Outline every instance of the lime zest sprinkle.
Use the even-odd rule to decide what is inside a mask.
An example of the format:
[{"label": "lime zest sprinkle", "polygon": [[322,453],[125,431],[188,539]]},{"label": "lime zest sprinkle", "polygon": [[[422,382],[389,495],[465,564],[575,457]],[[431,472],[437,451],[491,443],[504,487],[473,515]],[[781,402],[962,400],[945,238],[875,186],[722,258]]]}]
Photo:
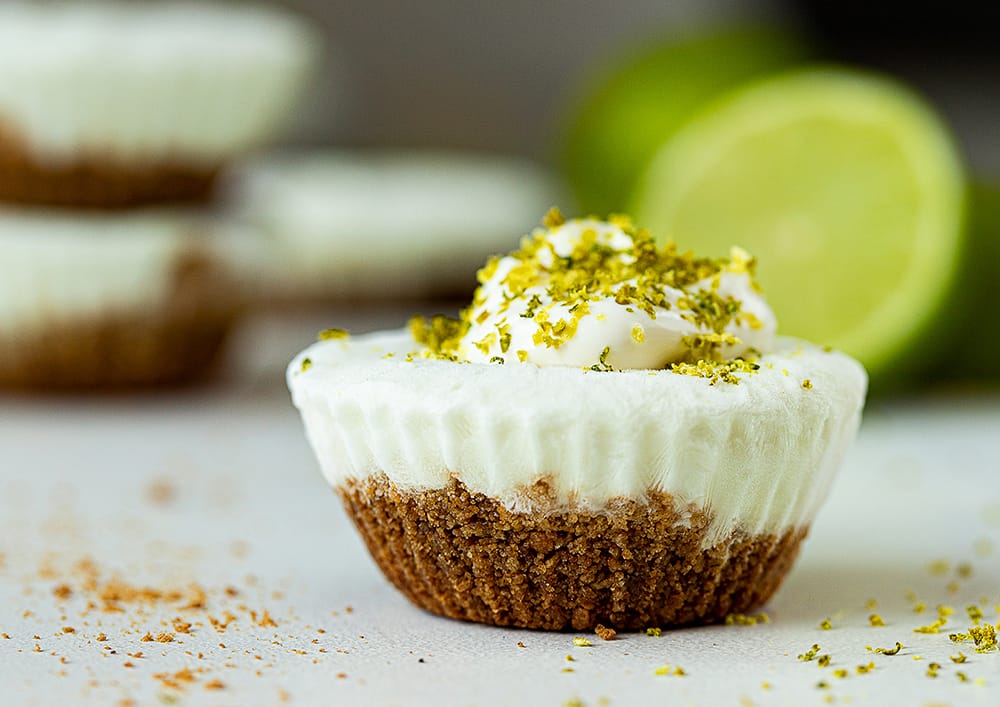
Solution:
[{"label": "lime zest sprinkle", "polygon": [[344,329],[334,328],[328,328],[320,331],[317,336],[317,341],[340,340],[345,340],[350,338],[350,332]]}]

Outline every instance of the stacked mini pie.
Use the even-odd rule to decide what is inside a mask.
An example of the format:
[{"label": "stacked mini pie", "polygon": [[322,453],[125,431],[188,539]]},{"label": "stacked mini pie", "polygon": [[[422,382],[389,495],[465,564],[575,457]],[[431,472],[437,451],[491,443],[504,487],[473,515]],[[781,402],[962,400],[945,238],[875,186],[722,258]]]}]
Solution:
[{"label": "stacked mini pie", "polygon": [[0,4],[0,249],[0,385],[35,388],[127,386],[182,382],[208,371],[238,310],[255,260],[253,240],[207,216],[217,175],[226,164],[269,139],[286,118],[316,56],[318,42],[311,29],[296,18],[265,8],[197,3],[12,3]]}]

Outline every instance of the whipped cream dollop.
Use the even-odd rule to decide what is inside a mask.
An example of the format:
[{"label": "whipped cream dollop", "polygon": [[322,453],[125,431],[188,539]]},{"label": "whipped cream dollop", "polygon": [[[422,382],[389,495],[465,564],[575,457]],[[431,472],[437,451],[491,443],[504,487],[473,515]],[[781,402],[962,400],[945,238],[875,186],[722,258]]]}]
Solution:
[{"label": "whipped cream dollop", "polygon": [[598,369],[657,369],[676,363],[753,357],[771,348],[777,327],[775,317],[753,280],[753,258],[736,248],[728,259],[706,259],[679,252],[672,243],[659,248],[647,232],[635,229],[627,218],[564,220],[555,210],[546,217],[546,225],[525,238],[519,251],[492,260],[479,273],[480,285],[471,304],[449,335],[430,337],[431,348],[459,360],[482,363],[530,362],[540,366],[594,367]]}]

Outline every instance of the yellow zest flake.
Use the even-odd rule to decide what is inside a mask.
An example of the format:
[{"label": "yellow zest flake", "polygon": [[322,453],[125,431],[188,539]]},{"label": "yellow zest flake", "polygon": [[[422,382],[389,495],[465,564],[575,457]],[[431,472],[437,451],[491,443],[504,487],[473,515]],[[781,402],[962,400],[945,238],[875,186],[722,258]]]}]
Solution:
[{"label": "yellow zest flake", "polygon": [[912,608],[913,612],[919,614],[923,613],[927,609],[926,603],[922,602],[916,602]]},{"label": "yellow zest flake", "polygon": [[870,672],[874,670],[876,666],[874,662],[870,662],[866,664],[861,664],[856,667],[856,672],[859,674],[865,674]]},{"label": "yellow zest flake", "polygon": [[954,656],[949,656],[950,660],[954,663],[961,664],[959,663],[964,663],[968,660],[964,653],[960,652]]},{"label": "yellow zest flake", "polygon": [[943,604],[939,604],[936,608],[939,618],[945,618],[954,614],[955,612],[954,607],[947,605]]},{"label": "yellow zest flake", "polygon": [[632,217],[626,214],[618,213],[609,215],[608,222],[621,229],[626,233],[631,235],[635,233],[635,227]]},{"label": "yellow zest flake", "polygon": [[958,593],[960,589],[960,584],[956,581],[951,581],[945,587],[948,592],[952,594]]},{"label": "yellow zest flake", "polygon": [[642,326],[637,324],[632,327],[631,336],[633,340],[636,344],[641,344],[645,342],[645,332]]},{"label": "yellow zest flake", "polygon": [[656,637],[661,637],[662,633],[661,628],[655,627],[646,628],[645,632],[647,636]]},{"label": "yellow zest flake", "polygon": [[547,211],[542,220],[543,225],[547,228],[552,229],[556,228],[564,224],[566,220],[558,207],[554,206]]},{"label": "yellow zest flake", "polygon": [[961,562],[956,567],[956,574],[961,578],[966,579],[971,577],[973,573],[973,568],[971,564],[967,562]]},{"label": "yellow zest flake", "polygon": [[686,676],[687,674],[685,670],[680,666],[672,666],[668,663],[655,669],[654,674],[658,676]]},{"label": "yellow zest flake", "polygon": [[831,630],[832,626],[830,618],[827,618],[820,622],[819,627],[823,630]]},{"label": "yellow zest flake", "polygon": [[810,390],[814,387],[810,379],[804,379],[801,384],[802,389]]},{"label": "yellow zest flake", "polygon": [[866,649],[877,654],[887,655],[888,656],[897,655],[904,646],[898,640],[893,648],[884,648],[880,647],[872,649],[872,646],[866,646]]},{"label": "yellow zest flake", "polygon": [[873,611],[878,609],[879,605],[877,600],[873,598],[869,598],[865,603],[866,609]]},{"label": "yellow zest flake", "polygon": [[813,644],[811,648],[804,653],[797,656],[798,660],[806,662],[814,660],[818,654],[821,649],[819,644]]},{"label": "yellow zest flake", "polygon": [[518,350],[516,353],[519,362],[524,363],[528,360],[528,352],[525,350]]},{"label": "yellow zest flake", "polygon": [[573,644],[578,647],[590,647],[593,645],[587,638],[581,637],[574,637]]},{"label": "yellow zest flake", "polygon": [[835,678],[842,679],[847,678],[850,672],[846,669],[835,669],[832,674]]},{"label": "yellow zest flake", "polygon": [[481,340],[474,342],[474,346],[481,351],[484,355],[489,354],[492,347],[496,342],[497,336],[495,332],[488,332]]},{"label": "yellow zest flake", "polygon": [[968,677],[964,672],[958,671],[956,673],[956,678],[961,682],[968,682]]},{"label": "yellow zest flake", "polygon": [[983,618],[983,614],[981,609],[975,605],[971,605],[966,608],[967,615],[974,625],[979,625]]},{"label": "yellow zest flake", "polygon": [[769,682],[765,681],[761,683],[761,689],[765,690],[769,690],[773,687],[772,686]]},{"label": "yellow zest flake", "polygon": [[927,677],[934,678],[938,677],[938,673],[941,668],[940,664],[936,662],[932,662],[928,664],[926,673]]},{"label": "yellow zest flake", "polygon": [[832,659],[829,654],[823,654],[818,656],[817,663],[819,667],[828,667],[831,663]]},{"label": "yellow zest flake", "polygon": [[565,656],[565,660],[568,662],[573,662],[576,660],[575,659],[572,655],[568,654]]},{"label": "yellow zest flake", "polygon": [[868,618],[870,626],[875,627],[884,627],[885,625],[884,621],[880,615],[876,613],[872,613]]},{"label": "yellow zest flake", "polygon": [[319,332],[317,338],[320,341],[335,340],[345,340],[350,338],[350,334],[346,329],[332,328],[328,328]]},{"label": "yellow zest flake", "polygon": [[313,366],[311,358],[307,357],[302,359],[300,370],[303,373],[309,370]]},{"label": "yellow zest flake", "polygon": [[770,623],[770,618],[765,612],[760,612],[754,615],[739,614],[739,613],[728,614],[725,618],[725,625],[737,625],[748,626],[755,625],[759,623]]},{"label": "yellow zest flake", "polygon": [[947,619],[943,617],[940,617],[930,624],[912,629],[915,633],[932,634],[936,634],[940,632],[939,629],[947,623]]},{"label": "yellow zest flake", "polygon": [[941,576],[947,574],[950,569],[950,564],[947,560],[939,559],[928,564],[927,569],[930,574],[936,576]]}]

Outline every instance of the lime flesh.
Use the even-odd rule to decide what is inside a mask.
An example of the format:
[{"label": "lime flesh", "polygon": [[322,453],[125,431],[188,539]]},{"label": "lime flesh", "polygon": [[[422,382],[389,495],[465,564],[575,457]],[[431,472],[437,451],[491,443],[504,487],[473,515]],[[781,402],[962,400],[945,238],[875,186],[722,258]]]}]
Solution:
[{"label": "lime flesh", "polygon": [[955,277],[962,246],[964,175],[956,149],[938,117],[908,90],[889,80],[845,70],[816,69],[795,72],[740,89],[704,111],[657,153],[637,188],[632,207],[639,223],[702,254],[725,255],[731,245],[741,245],[759,258],[758,278],[777,315],[781,332],[839,348],[859,358],[875,376],[908,354],[920,358],[922,352],[905,350],[940,308]]},{"label": "lime flesh", "polygon": [[760,27],[744,27],[719,30],[682,39],[672,38],[648,42],[624,56],[592,80],[573,109],[561,145],[560,161],[579,208],[588,213],[605,214],[623,210],[639,175],[658,147],[705,105],[720,94],[752,79],[790,67],[807,57],[807,51],[794,35],[785,30]]}]

